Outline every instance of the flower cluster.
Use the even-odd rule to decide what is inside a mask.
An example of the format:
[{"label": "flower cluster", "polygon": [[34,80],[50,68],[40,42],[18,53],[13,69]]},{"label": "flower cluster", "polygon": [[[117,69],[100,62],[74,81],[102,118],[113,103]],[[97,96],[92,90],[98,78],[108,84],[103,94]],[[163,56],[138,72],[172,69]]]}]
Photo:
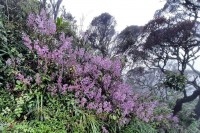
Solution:
[{"label": "flower cluster", "polygon": [[32,51],[38,53],[36,54],[40,56],[39,57],[44,59],[53,60],[61,64],[63,61],[64,55],[66,58],[66,49],[68,53],[68,55],[71,55],[72,53],[71,42],[71,38],[65,38],[64,33],[60,35],[61,40],[60,43],[62,44],[59,48],[52,50],[51,51],[49,47],[47,46],[49,45],[42,45],[41,41],[37,40],[36,40],[32,42],[29,36],[25,34],[23,34],[23,39],[24,43],[28,49],[29,48]]},{"label": "flower cluster", "polygon": [[[123,124],[129,121],[128,118],[133,114],[143,120],[147,122],[154,118],[153,113],[158,103],[156,102],[141,103],[138,99],[139,95],[134,93],[133,92],[131,87],[123,82],[121,78],[122,65],[119,59],[114,59],[112,60],[108,58],[104,58],[100,56],[95,56],[91,54],[83,48],[73,48],[71,45],[71,38],[65,37],[65,33],[62,33],[57,41],[60,45],[51,50],[48,45],[41,44],[42,42],[38,40],[32,41],[28,35],[24,34],[23,39],[25,44],[32,52],[36,52],[40,60],[46,62],[46,69],[51,68],[52,63],[58,72],[51,72],[51,77],[52,83],[54,80],[54,85],[49,85],[47,90],[52,92],[54,94],[58,92],[62,94],[67,96],[67,92],[73,92],[80,107],[96,111],[97,114],[106,113],[117,113],[119,110],[121,114],[120,122]],[[40,15],[36,15],[30,14],[28,18],[28,25],[32,28],[37,32],[44,34],[50,35],[55,33],[56,29],[55,25],[52,20],[47,19],[46,15],[43,10]],[[36,73],[36,84],[40,85],[40,75]],[[41,68],[45,67],[42,64],[40,67]],[[67,81],[63,80],[68,77]],[[163,119],[159,117],[157,120]]]},{"label": "flower cluster", "polygon": [[20,81],[24,84],[26,85],[30,85],[30,81],[32,80],[32,77],[28,76],[27,78],[23,77],[25,76],[20,73],[17,73],[16,75],[16,79]]},{"label": "flower cluster", "polygon": [[30,28],[31,27],[38,32],[42,33],[43,34],[49,35],[57,33],[56,32],[56,25],[53,20],[54,19],[48,19],[47,15],[45,11],[46,10],[42,10],[40,14],[41,15],[30,14],[28,17],[27,24]]}]

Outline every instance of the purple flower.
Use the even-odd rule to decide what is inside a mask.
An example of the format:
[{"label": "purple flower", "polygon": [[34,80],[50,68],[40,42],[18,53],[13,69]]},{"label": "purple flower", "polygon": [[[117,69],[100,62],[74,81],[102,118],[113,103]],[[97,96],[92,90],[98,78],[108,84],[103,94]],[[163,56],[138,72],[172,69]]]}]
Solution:
[{"label": "purple flower", "polygon": [[75,97],[78,98],[80,95],[80,91],[76,91],[75,93]]},{"label": "purple flower", "polygon": [[102,79],[102,81],[104,85],[105,89],[109,89],[108,88],[111,82],[111,76],[109,75],[104,75]]},{"label": "purple flower", "polygon": [[89,99],[93,99],[96,95],[97,94],[93,91],[89,91],[89,93],[87,95]]},{"label": "purple flower", "polygon": [[113,93],[113,98],[119,101],[124,102],[126,98],[126,94],[121,93],[121,91],[117,91]]},{"label": "purple flower", "polygon": [[39,85],[41,82],[41,78],[39,73],[36,73],[35,77],[36,77],[35,81],[37,82],[35,83]]},{"label": "purple flower", "polygon": [[62,78],[61,74],[58,78],[57,83],[60,84],[62,83]]},{"label": "purple flower", "polygon": [[102,89],[98,89],[97,93],[95,97],[95,101],[98,102],[100,102],[102,95]]},{"label": "purple flower", "polygon": [[29,48],[31,50],[32,50],[32,46],[31,45],[32,41],[30,39],[28,35],[24,34],[23,34],[22,38],[24,43],[28,49]]},{"label": "purple flower", "polygon": [[107,129],[103,126],[102,127],[102,132],[105,133],[109,133]]},{"label": "purple flower", "polygon": [[10,58],[6,60],[6,65],[10,66],[12,63],[12,62],[11,58]]},{"label": "purple flower", "polygon": [[71,85],[68,87],[69,91],[77,90],[81,87],[78,85]]},{"label": "purple flower", "polygon": [[121,64],[120,60],[115,60],[112,65],[112,69],[114,77],[115,76],[120,76],[121,72]]},{"label": "purple flower", "polygon": [[97,109],[97,105],[96,105],[92,102],[93,103],[89,103],[87,106],[88,109]]},{"label": "purple flower", "polygon": [[27,78],[23,77],[25,76],[20,73],[19,73],[16,75],[16,79],[20,80],[23,84],[28,85],[30,85],[30,81],[32,80],[32,77],[28,76]]},{"label": "purple flower", "polygon": [[86,86],[90,84],[91,83],[91,79],[89,77],[85,77],[87,78],[82,79],[81,84],[84,86]]},{"label": "purple flower", "polygon": [[101,60],[101,64],[100,64],[103,69],[108,70],[109,70],[112,64],[112,61],[111,60],[106,58],[107,59]]},{"label": "purple flower", "polygon": [[85,49],[81,48],[80,50],[79,48],[78,55],[81,59],[84,55]]},{"label": "purple flower", "polygon": [[112,107],[110,103],[110,102],[105,101],[103,104],[104,111],[107,112],[111,112],[112,111]]},{"label": "purple flower", "polygon": [[98,114],[102,113],[103,111],[103,109],[102,108],[98,108],[96,112]]},{"label": "purple flower", "polygon": [[64,94],[66,92],[67,88],[68,85],[66,84],[64,84],[62,88],[62,94]]},{"label": "purple flower", "polygon": [[159,117],[158,115],[156,119],[159,121],[161,121],[163,119],[163,115],[159,115]]},{"label": "purple flower", "polygon": [[145,117],[142,119],[146,122],[149,122],[149,119],[146,117]]},{"label": "purple flower", "polygon": [[132,101],[126,101],[128,102],[124,102],[121,106],[122,106],[124,116],[128,114],[132,111],[134,106],[134,102]]},{"label": "purple flower", "polygon": [[88,63],[87,62],[84,66],[84,73],[89,73],[91,71],[92,65]]},{"label": "purple flower", "polygon": [[35,31],[40,32],[40,33],[49,35],[57,33],[56,32],[56,25],[52,19],[48,19],[45,10],[42,10],[40,13],[40,15],[29,14],[27,22],[27,24],[29,27],[33,27]]},{"label": "purple flower", "polygon": [[24,79],[24,75],[23,75],[20,73],[18,73],[16,77],[17,79],[22,80]]},{"label": "purple flower", "polygon": [[24,78],[26,79],[23,79],[23,83],[26,85],[30,85],[30,81],[32,81],[28,78]]},{"label": "purple flower", "polygon": [[84,107],[85,103],[86,104],[87,101],[88,100],[83,97],[80,102],[80,106],[83,107]]},{"label": "purple flower", "polygon": [[179,121],[178,117],[174,116],[173,115],[172,119],[174,123],[178,123]]},{"label": "purple flower", "polygon": [[93,57],[91,61],[93,61],[91,62],[97,65],[100,65],[102,62],[102,57],[98,56],[94,56],[96,57]]},{"label": "purple flower", "polygon": [[30,26],[30,27],[35,25],[35,15],[33,14],[29,14],[27,21],[27,25]]},{"label": "purple flower", "polygon": [[46,20],[46,25],[45,23],[46,30],[47,31],[45,31],[47,35],[54,34],[56,33],[56,26],[54,22],[53,23],[53,19],[48,19],[50,20]]},{"label": "purple flower", "polygon": [[75,68],[75,73],[76,71],[77,76],[81,75],[83,72],[82,66],[79,64],[77,64]]}]

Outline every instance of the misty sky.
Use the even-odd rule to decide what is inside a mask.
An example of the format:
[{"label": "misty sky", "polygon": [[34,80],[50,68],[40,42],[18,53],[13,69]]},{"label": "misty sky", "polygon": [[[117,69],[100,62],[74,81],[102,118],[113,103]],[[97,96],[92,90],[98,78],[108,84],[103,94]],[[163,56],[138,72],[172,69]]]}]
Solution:
[{"label": "misty sky", "polygon": [[83,17],[83,22],[84,28],[85,30],[94,17],[99,15],[102,13],[107,12],[114,16],[117,22],[116,30],[119,31],[123,30],[126,26],[133,25],[143,25],[153,18],[153,16],[156,10],[162,8],[163,4],[165,3],[160,0],[63,0],[63,4],[70,13],[75,17],[78,22],[79,23],[76,24],[81,25],[80,21]]}]

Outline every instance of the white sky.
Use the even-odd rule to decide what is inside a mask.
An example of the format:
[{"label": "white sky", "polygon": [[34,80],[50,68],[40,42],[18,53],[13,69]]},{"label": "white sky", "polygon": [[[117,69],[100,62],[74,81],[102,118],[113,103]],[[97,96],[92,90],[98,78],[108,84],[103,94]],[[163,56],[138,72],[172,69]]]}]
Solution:
[{"label": "white sky", "polygon": [[162,0],[63,0],[63,4],[69,13],[70,12],[76,18],[78,26],[79,25],[81,25],[80,21],[83,17],[84,18],[83,25],[85,30],[88,27],[93,18],[101,14],[102,13],[107,12],[111,14],[111,15],[115,17],[117,23],[116,30],[119,31],[123,30],[126,26],[133,25],[143,25],[153,18],[153,16],[156,10],[162,8],[163,4],[165,3],[160,1]]}]

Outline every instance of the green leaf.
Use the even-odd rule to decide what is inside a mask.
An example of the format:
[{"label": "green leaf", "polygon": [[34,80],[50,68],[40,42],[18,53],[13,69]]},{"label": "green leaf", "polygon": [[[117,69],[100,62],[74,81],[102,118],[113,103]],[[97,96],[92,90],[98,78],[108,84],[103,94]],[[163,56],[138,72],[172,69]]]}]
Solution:
[{"label": "green leaf", "polygon": [[19,85],[21,85],[21,81],[19,80],[18,80],[15,82]]}]

